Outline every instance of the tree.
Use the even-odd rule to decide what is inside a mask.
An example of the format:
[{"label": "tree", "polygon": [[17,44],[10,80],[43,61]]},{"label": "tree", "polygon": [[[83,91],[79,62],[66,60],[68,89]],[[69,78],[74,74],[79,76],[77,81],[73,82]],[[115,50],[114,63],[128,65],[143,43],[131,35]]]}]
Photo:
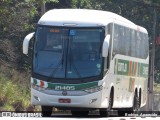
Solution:
[{"label": "tree", "polygon": [[52,3],[57,3],[59,1],[57,0],[39,0],[39,3],[41,7],[41,17],[45,12],[46,11],[45,4],[47,3],[54,2]]},{"label": "tree", "polygon": [[56,0],[37,0],[39,1],[35,0],[28,0],[28,3],[32,4],[35,8],[38,7],[42,8],[41,9],[41,17],[45,12],[46,11],[45,4],[48,3],[57,3],[60,1]]}]

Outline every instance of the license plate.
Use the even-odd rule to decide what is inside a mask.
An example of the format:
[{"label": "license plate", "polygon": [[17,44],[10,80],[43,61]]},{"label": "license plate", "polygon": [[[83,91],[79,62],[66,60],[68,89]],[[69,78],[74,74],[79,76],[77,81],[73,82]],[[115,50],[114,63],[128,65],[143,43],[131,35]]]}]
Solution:
[{"label": "license plate", "polygon": [[60,100],[59,98],[59,103],[71,103],[71,99],[65,99],[61,98]]}]

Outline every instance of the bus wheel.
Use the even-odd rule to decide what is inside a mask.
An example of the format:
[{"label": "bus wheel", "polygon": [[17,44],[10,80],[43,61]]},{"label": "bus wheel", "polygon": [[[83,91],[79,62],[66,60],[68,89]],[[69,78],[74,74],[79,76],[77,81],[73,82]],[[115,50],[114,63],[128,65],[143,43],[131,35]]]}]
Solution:
[{"label": "bus wheel", "polygon": [[75,116],[79,116],[79,117],[83,116],[87,116],[89,112],[89,110],[80,111],[78,110],[71,110],[72,115]]},{"label": "bus wheel", "polygon": [[51,117],[52,111],[52,107],[48,106],[41,106],[42,114],[43,117]]},{"label": "bus wheel", "polygon": [[113,97],[111,93],[109,101],[109,105],[108,108],[102,108],[99,110],[100,116],[105,117],[109,117],[112,106]]},{"label": "bus wheel", "polygon": [[134,96],[134,101],[132,109],[131,107],[131,112],[134,113],[138,113],[140,107],[138,95],[136,92]]},{"label": "bus wheel", "polygon": [[118,116],[125,116],[125,114],[129,114],[133,113],[138,114],[139,108],[140,108],[139,99],[137,94],[136,92],[134,96],[133,107],[130,108],[118,109],[117,113],[118,111]]}]

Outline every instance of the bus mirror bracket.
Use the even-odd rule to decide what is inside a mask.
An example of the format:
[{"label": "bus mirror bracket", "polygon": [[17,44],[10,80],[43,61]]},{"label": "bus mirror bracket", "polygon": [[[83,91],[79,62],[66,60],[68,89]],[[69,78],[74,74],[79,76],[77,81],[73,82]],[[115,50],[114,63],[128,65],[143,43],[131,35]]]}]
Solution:
[{"label": "bus mirror bracket", "polygon": [[23,43],[23,54],[27,54],[26,55],[28,54],[29,43],[33,36],[34,36],[35,32],[33,32],[29,34],[24,38]]},{"label": "bus mirror bracket", "polygon": [[108,34],[105,38],[103,43],[102,54],[103,57],[107,57],[108,56],[108,52],[110,39],[110,35]]}]

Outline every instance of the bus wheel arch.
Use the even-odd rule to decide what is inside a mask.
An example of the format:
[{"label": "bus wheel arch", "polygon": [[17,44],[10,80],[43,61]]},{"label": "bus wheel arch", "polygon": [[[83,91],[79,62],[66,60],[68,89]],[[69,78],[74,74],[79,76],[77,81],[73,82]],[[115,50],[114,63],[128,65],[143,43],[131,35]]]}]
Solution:
[{"label": "bus wheel arch", "polygon": [[114,97],[114,86],[112,86],[110,92],[111,103],[111,107],[113,107]]},{"label": "bus wheel arch", "polygon": [[108,107],[106,108],[99,109],[100,115],[104,117],[108,117],[110,114],[110,110],[112,109],[114,98],[114,87],[112,86],[110,90],[110,93],[108,97]]},{"label": "bus wheel arch", "polygon": [[141,102],[142,92],[141,88],[139,88],[139,107],[141,107]]},{"label": "bus wheel arch", "polygon": [[136,87],[135,90],[133,100],[133,106],[131,112],[135,113],[138,112],[139,106],[139,98],[138,89]]}]

